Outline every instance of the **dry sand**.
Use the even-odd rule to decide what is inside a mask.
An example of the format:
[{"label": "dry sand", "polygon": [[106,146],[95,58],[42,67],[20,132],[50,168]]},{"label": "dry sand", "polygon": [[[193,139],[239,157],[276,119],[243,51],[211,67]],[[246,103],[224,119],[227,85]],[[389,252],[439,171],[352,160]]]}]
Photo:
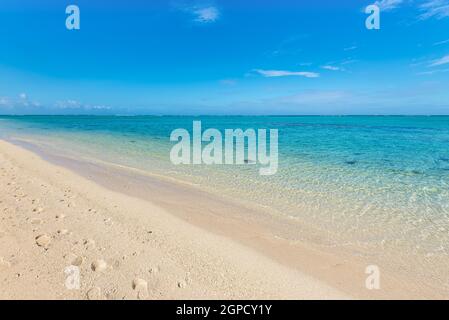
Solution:
[{"label": "dry sand", "polygon": [[[289,268],[242,244],[189,223],[164,209],[150,202],[112,191],[66,169],[43,160],[34,153],[0,140],[0,299],[241,299],[346,299],[350,296],[315,278],[293,268]],[[65,284],[67,276],[63,270],[72,265],[80,268],[80,289],[68,289]]]}]

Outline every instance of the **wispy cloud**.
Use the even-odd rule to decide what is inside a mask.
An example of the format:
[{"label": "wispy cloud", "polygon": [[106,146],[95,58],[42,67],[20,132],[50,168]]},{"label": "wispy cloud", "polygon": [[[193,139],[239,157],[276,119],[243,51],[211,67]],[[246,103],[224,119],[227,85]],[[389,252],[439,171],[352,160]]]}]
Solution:
[{"label": "wispy cloud", "polygon": [[358,62],[358,60],[350,58],[343,60],[340,64],[340,65],[344,65],[351,64]]},{"label": "wispy cloud", "polygon": [[171,5],[176,9],[187,13],[193,16],[193,21],[202,24],[208,24],[212,23],[216,21],[220,18],[221,13],[217,6],[210,2],[204,3],[206,2],[200,3],[197,1],[190,1],[186,2],[175,2]]},{"label": "wispy cloud", "polygon": [[449,43],[449,39],[441,41],[440,41],[433,44],[435,46],[444,44]]},{"label": "wispy cloud", "polygon": [[433,60],[429,66],[429,67],[433,67],[442,65],[449,64],[449,55],[447,55],[435,60]]},{"label": "wispy cloud", "polygon": [[439,69],[435,70],[422,72],[417,73],[417,75],[430,75],[442,73],[446,73],[449,72],[449,69]]},{"label": "wispy cloud", "polygon": [[220,14],[218,9],[216,7],[212,6],[207,6],[209,7],[205,7],[193,8],[192,12],[196,15],[195,21],[202,23],[209,23],[214,22],[218,19]]},{"label": "wispy cloud", "polygon": [[390,11],[398,8],[406,3],[411,4],[416,4],[417,9],[421,12],[417,18],[421,20],[425,20],[431,18],[443,19],[444,18],[449,17],[449,0],[424,0],[419,2],[410,0],[378,0],[373,3],[378,6],[381,11]]},{"label": "wispy cloud", "polygon": [[429,0],[419,6],[419,8],[422,12],[422,14],[418,17],[422,20],[425,20],[434,17],[438,19],[442,19],[446,17],[449,17],[449,0]]},{"label": "wispy cloud", "polygon": [[347,47],[342,50],[346,51],[351,51],[357,49],[357,46],[350,46],[352,47]]},{"label": "wispy cloud", "polygon": [[389,11],[395,9],[401,5],[404,1],[402,0],[379,0],[381,1],[376,1],[374,4],[378,6],[382,11]]},{"label": "wispy cloud", "polygon": [[211,23],[217,21],[217,20],[220,16],[220,12],[217,7],[213,6],[194,6],[188,8],[188,11],[194,15],[195,16],[194,21],[201,23]]},{"label": "wispy cloud", "polygon": [[309,78],[315,78],[319,77],[319,73],[311,72],[295,71],[275,70],[269,70],[255,69],[254,71],[265,77],[276,77],[295,76],[299,76]]},{"label": "wispy cloud", "polygon": [[321,67],[323,69],[333,71],[342,71],[344,70],[340,67],[329,65],[325,65]]}]

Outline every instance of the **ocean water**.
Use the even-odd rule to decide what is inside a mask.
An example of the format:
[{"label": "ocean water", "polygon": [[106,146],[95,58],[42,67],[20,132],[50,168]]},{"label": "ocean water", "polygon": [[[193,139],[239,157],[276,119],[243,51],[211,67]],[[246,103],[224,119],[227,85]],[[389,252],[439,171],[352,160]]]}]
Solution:
[{"label": "ocean water", "polygon": [[[449,117],[441,116],[301,116],[279,117],[275,116],[241,117],[234,116],[212,117],[158,117],[146,116],[124,117],[72,116],[2,116],[0,120],[0,137],[11,140],[22,139],[61,150],[73,156],[120,164],[194,183],[200,187],[230,197],[243,199],[272,210],[274,215],[305,225],[318,232],[321,236],[299,233],[291,241],[303,240],[314,241],[323,246],[347,247],[355,253],[369,257],[381,257],[386,261],[396,261],[405,265],[413,262],[413,272],[428,274],[431,267],[437,280],[448,284],[446,268],[449,255]],[[175,166],[170,162],[169,152],[174,143],[169,141],[170,132],[178,127],[192,130],[193,120],[201,120],[203,129],[214,128],[221,130],[230,128],[279,129],[279,166],[277,174],[270,176],[259,176],[259,165],[187,165]]]}]

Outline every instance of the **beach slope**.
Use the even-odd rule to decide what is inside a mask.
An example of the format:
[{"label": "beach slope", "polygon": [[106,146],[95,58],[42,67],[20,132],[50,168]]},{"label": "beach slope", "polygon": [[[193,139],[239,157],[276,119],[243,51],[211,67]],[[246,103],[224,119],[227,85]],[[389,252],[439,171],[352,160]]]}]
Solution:
[{"label": "beach slope", "polygon": [[[149,202],[109,190],[64,168],[46,162],[31,152],[4,141],[0,141],[0,299],[250,299],[329,299],[350,298],[343,293],[314,278],[284,266],[228,238],[216,235],[182,220]],[[79,270],[79,290],[74,278]]]}]

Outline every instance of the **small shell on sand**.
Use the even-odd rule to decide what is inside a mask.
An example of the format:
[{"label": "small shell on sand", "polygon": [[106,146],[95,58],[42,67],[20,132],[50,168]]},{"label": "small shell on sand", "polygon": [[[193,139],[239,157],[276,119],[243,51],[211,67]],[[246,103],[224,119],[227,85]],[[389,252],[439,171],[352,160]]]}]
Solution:
[{"label": "small shell on sand", "polygon": [[61,229],[56,232],[60,235],[64,235],[68,233],[69,231],[66,229]]},{"label": "small shell on sand", "polygon": [[41,247],[47,248],[49,245],[51,241],[51,237],[45,234],[41,235],[40,235],[35,238],[36,242],[37,245]]},{"label": "small shell on sand", "polygon": [[106,270],[107,269],[107,265],[106,261],[105,261],[101,259],[94,261],[91,265],[91,269],[96,272],[101,272]]},{"label": "small shell on sand", "polygon": [[71,265],[75,266],[79,266],[77,267],[81,266],[84,260],[85,259],[81,256],[77,256],[79,257],[74,258],[71,263]]},{"label": "small shell on sand", "polygon": [[33,212],[37,213],[41,213],[44,209],[41,207],[37,207],[39,208],[35,208],[34,207]]},{"label": "small shell on sand", "polygon": [[64,214],[57,214],[56,217],[56,219],[62,219],[66,217]]},{"label": "small shell on sand", "polygon": [[34,225],[42,224],[44,222],[40,219],[31,219],[30,223]]},{"label": "small shell on sand", "polygon": [[179,281],[178,284],[178,288],[185,288],[187,285],[186,281],[182,280],[184,281]]},{"label": "small shell on sand", "polygon": [[94,287],[89,290],[88,289],[87,296],[88,300],[103,300],[104,298],[101,291],[101,288],[97,287]]}]

